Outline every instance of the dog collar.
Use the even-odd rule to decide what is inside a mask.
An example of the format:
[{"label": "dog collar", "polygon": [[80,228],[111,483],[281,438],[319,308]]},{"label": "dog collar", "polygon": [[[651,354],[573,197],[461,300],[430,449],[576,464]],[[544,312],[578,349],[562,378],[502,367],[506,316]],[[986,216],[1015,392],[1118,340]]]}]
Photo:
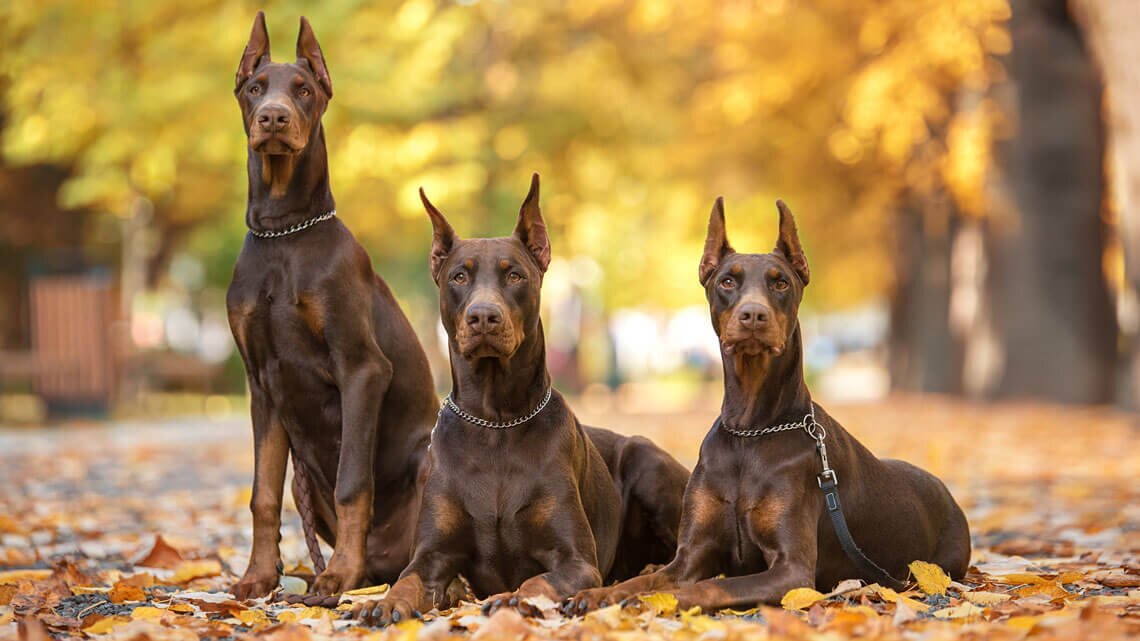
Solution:
[{"label": "dog collar", "polygon": [[255,230],[249,227],[249,232],[254,235],[261,238],[275,238],[288,235],[302,231],[316,224],[330,219],[336,216],[336,211],[335,209],[328,212],[281,230],[265,231]]},{"label": "dog collar", "polygon": [[814,403],[806,415],[799,421],[780,424],[763,428],[749,429],[735,429],[729,426],[722,420],[718,418],[717,422],[723,430],[737,437],[749,438],[774,433],[797,430],[803,430],[815,440],[821,442],[826,436],[826,430],[816,420],[814,414]]},{"label": "dog collar", "polygon": [[548,387],[542,400],[533,411],[524,416],[505,422],[494,422],[478,417],[463,410],[453,401],[450,394],[444,398],[440,411],[441,415],[444,407],[445,407],[464,420],[478,426],[491,429],[509,429],[525,423],[533,419],[546,407],[552,396],[552,388]]}]

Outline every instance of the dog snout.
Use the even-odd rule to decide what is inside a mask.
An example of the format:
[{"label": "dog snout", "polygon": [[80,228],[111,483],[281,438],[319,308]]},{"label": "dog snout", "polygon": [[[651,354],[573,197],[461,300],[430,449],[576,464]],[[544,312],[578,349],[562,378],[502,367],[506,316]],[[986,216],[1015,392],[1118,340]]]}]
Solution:
[{"label": "dog snout", "polygon": [[752,303],[747,303],[740,306],[736,313],[736,320],[744,329],[753,330],[761,329],[767,326],[770,316],[770,309],[762,304]]},{"label": "dog snout", "polygon": [[264,131],[268,133],[276,133],[287,128],[291,121],[291,114],[286,106],[278,104],[267,104],[257,111],[256,121],[259,127]]},{"label": "dog snout", "polygon": [[476,303],[467,308],[465,320],[468,326],[477,333],[486,333],[496,331],[503,322],[503,312],[501,307],[497,305],[488,303]]}]

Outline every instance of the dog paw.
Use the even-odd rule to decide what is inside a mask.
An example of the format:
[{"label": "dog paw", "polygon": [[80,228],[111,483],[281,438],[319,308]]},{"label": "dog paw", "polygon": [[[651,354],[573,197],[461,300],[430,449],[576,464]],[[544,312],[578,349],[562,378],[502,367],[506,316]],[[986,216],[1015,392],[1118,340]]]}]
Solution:
[{"label": "dog paw", "polygon": [[298,604],[308,606],[318,606],[328,608],[336,608],[341,598],[339,594],[333,595],[309,594],[290,594],[280,600],[290,604]]},{"label": "dog paw", "polygon": [[612,588],[595,588],[582,591],[576,595],[565,600],[562,605],[561,612],[566,616],[582,615],[590,611],[606,607],[620,602],[630,595],[621,594]]},{"label": "dog paw", "polygon": [[406,620],[423,618],[421,613],[414,609],[411,603],[399,598],[389,597],[383,599],[364,602],[355,606],[351,612],[351,617],[361,620],[365,624],[373,626],[384,626]]},{"label": "dog paw", "polygon": [[278,585],[279,577],[276,572],[265,572],[255,571],[251,567],[231,590],[237,601],[244,601],[248,599],[264,597],[272,592]]},{"label": "dog paw", "polygon": [[511,593],[503,593],[491,596],[485,600],[482,609],[482,613],[488,617],[498,610],[504,608],[511,608],[517,611],[521,615],[525,617],[538,618],[542,618],[543,614],[541,609],[523,598],[516,592]]},{"label": "dog paw", "polygon": [[363,579],[363,571],[341,570],[331,565],[316,578],[310,591],[311,594],[325,596],[336,595],[357,588]]}]

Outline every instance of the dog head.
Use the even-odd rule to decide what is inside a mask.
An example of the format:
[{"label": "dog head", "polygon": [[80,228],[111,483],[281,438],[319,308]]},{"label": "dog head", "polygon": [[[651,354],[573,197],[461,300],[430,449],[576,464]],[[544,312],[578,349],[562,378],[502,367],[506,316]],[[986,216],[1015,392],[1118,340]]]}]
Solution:
[{"label": "dog head", "polygon": [[521,207],[514,233],[509,237],[461,240],[441,212],[430,202],[421,188],[420,196],[433,226],[433,239],[430,260],[431,274],[440,291],[440,309],[442,321],[455,350],[465,359],[472,361],[485,358],[506,359],[511,357],[528,336],[538,333],[540,293],[543,276],[550,262],[551,254],[549,241],[539,205],[539,175],[534,173],[530,189]]},{"label": "dog head", "polygon": [[797,326],[798,307],[810,276],[806,257],[800,244],[793,215],[783,201],[776,201],[779,212],[779,236],[775,249],[768,254],[745,254],[734,251],[726,237],[723,199],[718,198],[711,212],[704,252],[699,267],[699,276],[709,302],[712,321],[724,355],[739,358],[769,359],[782,354]]},{"label": "dog head", "polygon": [[263,11],[256,16],[250,38],[240,61],[235,78],[235,93],[241,109],[249,147],[252,151],[266,155],[296,155],[304,151],[332,96],[332,85],[320,46],[308,21],[301,16],[297,47],[297,61],[292,63],[275,63],[270,60],[269,43]]}]

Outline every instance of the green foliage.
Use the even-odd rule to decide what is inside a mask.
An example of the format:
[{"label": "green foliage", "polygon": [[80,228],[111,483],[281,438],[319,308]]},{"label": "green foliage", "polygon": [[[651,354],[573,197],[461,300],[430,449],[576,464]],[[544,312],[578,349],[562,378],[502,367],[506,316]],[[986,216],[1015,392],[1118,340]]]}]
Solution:
[{"label": "green foliage", "polygon": [[[269,2],[266,7],[275,60],[292,60],[299,13],[307,13],[322,43],[337,92],[325,119],[338,209],[398,291],[427,293],[432,288],[424,267],[430,233],[415,192],[422,184],[463,235],[508,233],[532,171],[544,176],[543,204],[558,256],[589,255],[605,269],[602,294],[607,306],[692,304],[701,300],[695,274],[708,211],[716,194],[726,195],[730,238],[741,249],[768,250],[776,233],[775,197],[785,197],[797,214],[813,268],[814,302],[836,306],[886,292],[890,279],[889,210],[899,191],[943,171],[964,203],[981,193],[979,138],[986,123],[956,106],[963,87],[980,92],[1001,69],[988,56],[1008,48],[1006,0],[779,0],[696,3],[619,0],[361,3],[339,0],[321,3]],[[71,167],[74,174],[58,196],[62,202],[126,218],[139,197],[154,202],[157,222],[164,228],[194,227],[187,247],[207,260],[211,281],[224,284],[240,242],[245,183],[244,140],[232,89],[232,76],[258,6],[238,2],[13,0],[0,7],[5,124],[2,152],[9,163],[52,162]],[[918,155],[935,131],[950,127],[956,147]]]}]

